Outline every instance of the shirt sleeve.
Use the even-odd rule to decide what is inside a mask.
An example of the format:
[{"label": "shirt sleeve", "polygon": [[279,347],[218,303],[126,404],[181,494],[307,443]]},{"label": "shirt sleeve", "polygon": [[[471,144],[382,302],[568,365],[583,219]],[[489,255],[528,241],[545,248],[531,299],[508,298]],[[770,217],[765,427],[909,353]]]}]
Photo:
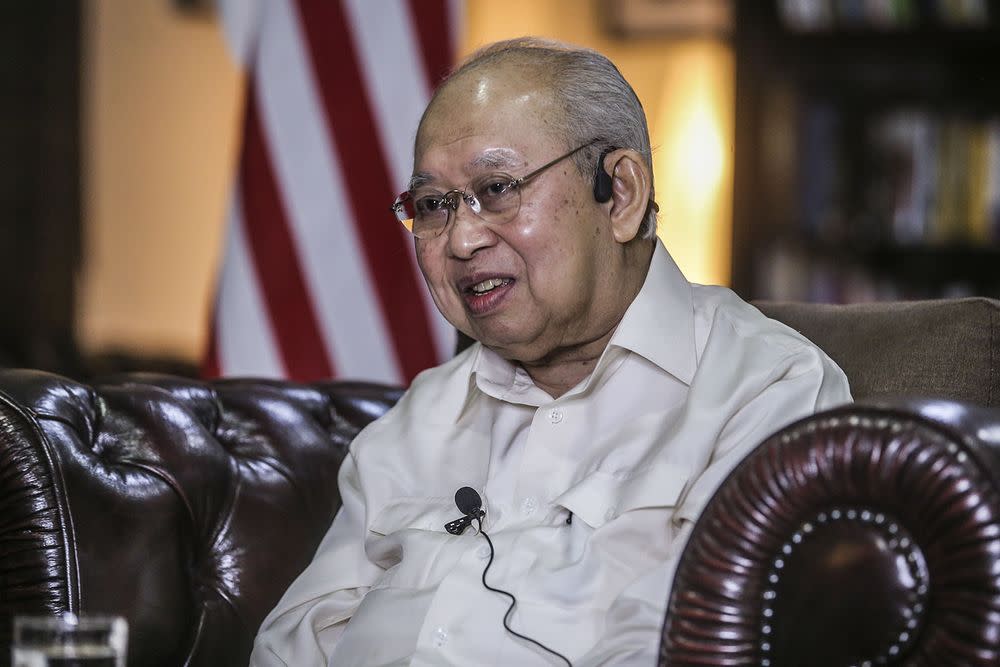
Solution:
[{"label": "shirt sleeve", "polygon": [[338,486],[342,500],[342,505],[311,563],[292,584],[273,611],[266,617],[255,640],[250,662],[251,667],[289,667],[303,665],[325,665],[346,624],[371,586],[383,572],[368,560],[364,550],[365,524],[365,504],[361,489],[355,457],[350,453],[345,459],[338,474]]},{"label": "shirt sleeve", "polygon": [[694,522],[717,488],[735,467],[740,462],[764,440],[778,430],[808,415],[850,402],[851,398],[847,380],[842,370],[817,348],[809,346],[799,349],[771,368],[771,374],[759,387],[747,392],[723,427],[707,468],[698,476],[678,512],[678,519]]},{"label": "shirt sleeve", "polygon": [[729,405],[734,406],[729,419],[718,414],[723,424],[707,467],[696,477],[666,529],[675,531],[666,560],[639,575],[614,601],[607,612],[605,628],[601,638],[587,654],[573,663],[577,667],[594,667],[607,664],[649,666],[657,665],[665,610],[678,561],[699,514],[716,489],[737,464],[763,440],[780,428],[806,415],[851,401],[846,378],[841,370],[818,349],[806,347],[790,354],[759,377],[759,381],[731,387]]}]

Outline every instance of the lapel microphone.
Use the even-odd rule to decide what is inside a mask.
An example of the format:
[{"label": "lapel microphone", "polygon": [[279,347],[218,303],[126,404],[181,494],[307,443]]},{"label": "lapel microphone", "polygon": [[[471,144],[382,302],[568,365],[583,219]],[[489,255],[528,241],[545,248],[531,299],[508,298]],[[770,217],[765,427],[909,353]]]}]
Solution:
[{"label": "lapel microphone", "polygon": [[453,535],[461,535],[474,521],[478,522],[481,535],[486,539],[490,549],[489,561],[483,571],[481,579],[484,587],[488,590],[502,595],[510,599],[510,603],[502,621],[503,626],[507,632],[519,638],[531,643],[563,661],[568,667],[572,667],[570,660],[557,651],[534,639],[513,630],[509,624],[509,620],[515,606],[517,599],[512,593],[492,586],[486,582],[486,576],[493,562],[495,554],[493,543],[489,536],[482,528],[482,521],[486,513],[482,508],[482,500],[479,494],[473,488],[465,486],[458,489],[455,495],[455,502],[458,509],[464,515],[460,518],[445,524],[446,531]]},{"label": "lapel microphone", "polygon": [[459,488],[455,495],[455,502],[458,509],[464,515],[460,518],[450,522],[445,525],[446,531],[453,535],[461,535],[471,524],[473,520],[480,520],[485,516],[485,512],[482,508],[482,500],[479,494],[473,489],[467,486]]}]

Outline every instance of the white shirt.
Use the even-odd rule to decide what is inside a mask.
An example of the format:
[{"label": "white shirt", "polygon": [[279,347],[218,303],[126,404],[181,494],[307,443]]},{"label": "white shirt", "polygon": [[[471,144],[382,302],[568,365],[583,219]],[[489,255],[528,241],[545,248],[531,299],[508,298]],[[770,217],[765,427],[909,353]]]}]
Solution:
[{"label": "white shirt", "polygon": [[263,623],[250,664],[259,666],[502,665],[557,665],[560,660],[506,632],[501,623],[510,600],[483,587],[481,577],[490,553],[484,537],[474,527],[457,537],[445,532],[444,524],[461,516],[453,502],[456,489],[470,485],[482,495],[486,512],[482,528],[493,540],[496,555],[486,581],[518,597],[511,626],[568,657],[574,665],[655,665],[673,571],[693,521],[719,483],[739,460],[773,431],[805,415],[850,401],[845,374],[821,351],[791,329],[766,317],[725,288],[689,284],[658,241],[647,276],[590,377],[556,400],[537,387],[523,370],[477,344],[447,363],[422,373],[395,407],[357,436],[338,476],[343,505],[315,557]]}]

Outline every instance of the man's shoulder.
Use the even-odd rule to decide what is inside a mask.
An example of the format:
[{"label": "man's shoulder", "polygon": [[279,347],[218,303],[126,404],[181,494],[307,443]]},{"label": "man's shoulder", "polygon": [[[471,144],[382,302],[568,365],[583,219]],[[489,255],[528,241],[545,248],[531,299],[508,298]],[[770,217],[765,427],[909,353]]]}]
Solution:
[{"label": "man's shoulder", "polygon": [[750,391],[755,391],[776,382],[780,378],[815,377],[820,396],[816,401],[816,406],[836,404],[850,400],[848,380],[842,369],[820,348],[799,332],[779,321],[765,316],[761,311],[726,288],[709,286],[693,285],[696,320],[696,328],[700,328],[699,341],[699,376],[704,379],[724,377]]},{"label": "man's shoulder", "polygon": [[399,402],[404,408],[425,410],[436,419],[444,418],[453,419],[456,414],[446,415],[449,410],[455,413],[460,410],[467,396],[473,365],[481,344],[475,343],[449,360],[437,366],[425,370],[418,374]]},{"label": "man's shoulder", "polygon": [[740,297],[728,288],[712,285],[692,284],[692,295],[697,325],[703,328],[706,335],[713,333],[731,333],[740,339],[751,339],[769,344],[787,351],[799,350],[805,347],[812,348],[817,347],[799,332],[779,321],[766,316],[757,308]]},{"label": "man's shoulder", "polygon": [[728,364],[735,363],[741,356],[761,364],[778,364],[784,360],[806,358],[819,370],[837,367],[824,351],[798,331],[777,320],[770,318],[727,288],[693,284],[692,289],[696,323],[696,334],[700,363],[707,361],[721,361]]},{"label": "man's shoulder", "polygon": [[373,422],[355,439],[355,443],[362,443],[376,435],[389,435],[409,432],[418,425],[425,426],[431,422],[441,423],[455,420],[468,395],[472,365],[479,347],[478,343],[471,346],[448,361],[419,373],[397,402],[385,415]]}]

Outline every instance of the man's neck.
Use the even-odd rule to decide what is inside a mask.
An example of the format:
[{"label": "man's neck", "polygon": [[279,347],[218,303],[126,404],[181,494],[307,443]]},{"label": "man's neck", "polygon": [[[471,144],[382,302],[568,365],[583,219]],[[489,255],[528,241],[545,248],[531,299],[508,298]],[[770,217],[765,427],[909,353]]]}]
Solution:
[{"label": "man's neck", "polygon": [[521,365],[531,378],[534,384],[554,398],[558,398],[578,384],[592,373],[609,342],[618,324],[600,338],[584,345],[537,362],[522,362]]},{"label": "man's neck", "polygon": [[646,278],[657,242],[635,239],[627,250],[631,257],[627,265],[633,268],[618,282],[620,293],[625,297],[621,302],[621,309],[608,318],[604,332],[594,339],[568,347],[555,350],[540,359],[518,362],[538,388],[542,389],[553,398],[558,398],[577,385],[593,372],[632,302],[639,293]]},{"label": "man's neck", "polygon": [[558,398],[578,384],[592,373],[630,305],[641,289],[649,269],[656,243],[638,242],[631,250],[636,256],[634,266],[642,267],[621,283],[621,291],[626,297],[623,301],[624,307],[614,315],[604,333],[596,339],[555,351],[543,358],[535,361],[520,363],[536,385],[554,398]]}]

